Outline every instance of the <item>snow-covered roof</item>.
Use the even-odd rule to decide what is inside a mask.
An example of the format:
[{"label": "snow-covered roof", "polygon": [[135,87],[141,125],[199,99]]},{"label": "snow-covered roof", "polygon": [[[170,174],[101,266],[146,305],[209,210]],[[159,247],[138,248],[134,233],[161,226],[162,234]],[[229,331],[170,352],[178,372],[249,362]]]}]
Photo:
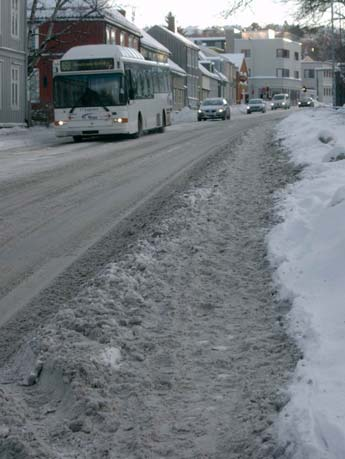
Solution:
[{"label": "snow-covered roof", "polygon": [[156,27],[161,29],[165,32],[173,36],[177,39],[182,42],[187,46],[194,49],[199,49],[199,46],[195,45],[192,41],[185,37],[181,34],[178,32],[174,32],[163,26],[157,25],[153,27]]},{"label": "snow-covered roof", "polygon": [[230,61],[240,70],[245,57],[244,53],[225,53],[221,55],[226,58]]},{"label": "snow-covered roof", "polygon": [[199,69],[203,75],[204,75],[217,80],[221,80],[221,78],[217,73],[213,73],[208,70],[203,65],[200,61],[199,63]]},{"label": "snow-covered roof", "polygon": [[110,45],[87,45],[74,47],[67,51],[63,57],[63,59],[68,59],[66,60],[81,58],[98,58],[113,57],[117,59],[121,57],[141,59],[144,60],[144,58],[136,49],[118,46]]},{"label": "snow-covered roof", "polygon": [[169,55],[171,54],[170,50],[167,48],[154,38],[145,31],[141,29],[141,36],[142,34],[141,43],[142,45],[151,49],[159,51]]},{"label": "snow-covered roof", "polygon": [[168,59],[168,64],[172,73],[174,73],[178,74],[182,76],[186,76],[187,73],[183,69],[170,59]]},{"label": "snow-covered roof", "polygon": [[200,36],[202,37],[189,37],[190,40],[195,41],[203,41],[201,40],[208,41],[216,41],[225,40],[226,36],[216,37]]},{"label": "snow-covered roof", "polygon": [[227,82],[229,82],[228,78],[221,72],[216,69],[214,70],[217,75],[218,73],[218,75],[222,81]]},{"label": "snow-covered roof", "polygon": [[[120,26],[123,28],[132,32],[139,36],[141,35],[140,29],[132,23],[115,8],[109,3],[109,7],[100,7],[94,12],[89,0],[68,0],[58,12],[55,20],[72,20],[80,19],[87,20],[102,19]],[[36,9],[35,20],[39,22],[44,21],[51,18],[56,6],[57,0],[38,0],[37,11]],[[28,0],[27,7],[27,16],[30,17],[33,0]]]},{"label": "snow-covered roof", "polygon": [[220,54],[212,49],[207,47],[207,46],[200,45],[199,48],[200,48],[200,52],[202,52],[205,56],[210,57],[216,57],[220,59],[222,59],[223,54]]},{"label": "snow-covered roof", "polygon": [[306,56],[301,62],[315,62],[310,56]]}]

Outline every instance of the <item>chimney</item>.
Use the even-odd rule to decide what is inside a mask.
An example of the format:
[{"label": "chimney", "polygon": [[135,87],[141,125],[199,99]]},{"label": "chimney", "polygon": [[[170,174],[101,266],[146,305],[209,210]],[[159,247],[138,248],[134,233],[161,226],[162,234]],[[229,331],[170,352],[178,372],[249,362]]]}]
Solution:
[{"label": "chimney", "polygon": [[175,16],[170,12],[167,17],[167,21],[168,29],[173,32],[176,33],[176,29]]},{"label": "chimney", "polygon": [[118,12],[124,16],[125,18],[126,16],[126,10],[122,8],[118,8]]}]

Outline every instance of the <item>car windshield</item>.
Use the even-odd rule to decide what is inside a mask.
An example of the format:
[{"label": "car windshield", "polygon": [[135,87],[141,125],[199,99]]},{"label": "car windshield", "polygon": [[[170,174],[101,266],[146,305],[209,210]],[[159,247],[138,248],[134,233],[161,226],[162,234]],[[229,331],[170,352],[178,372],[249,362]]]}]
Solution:
[{"label": "car windshield", "polygon": [[109,106],[121,105],[126,103],[124,81],[122,75],[118,74],[99,74],[95,75],[67,75],[54,77],[54,104],[56,108],[82,107]]},{"label": "car windshield", "polygon": [[275,100],[283,100],[287,97],[284,95],[276,95],[272,98]]},{"label": "car windshield", "polygon": [[260,99],[251,99],[250,101],[249,99],[249,104],[260,104],[264,102]]},{"label": "car windshield", "polygon": [[201,105],[205,106],[210,105],[223,105],[223,103],[222,99],[205,99],[202,103]]}]

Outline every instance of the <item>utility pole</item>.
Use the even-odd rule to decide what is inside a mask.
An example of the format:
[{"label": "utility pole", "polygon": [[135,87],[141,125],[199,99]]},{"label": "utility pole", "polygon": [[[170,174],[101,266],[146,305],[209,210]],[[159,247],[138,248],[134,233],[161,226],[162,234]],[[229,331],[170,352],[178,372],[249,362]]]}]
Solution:
[{"label": "utility pole", "polygon": [[331,24],[332,44],[332,95],[332,102],[334,108],[336,105],[336,88],[335,61],[335,40],[334,19],[334,0],[331,0]]}]

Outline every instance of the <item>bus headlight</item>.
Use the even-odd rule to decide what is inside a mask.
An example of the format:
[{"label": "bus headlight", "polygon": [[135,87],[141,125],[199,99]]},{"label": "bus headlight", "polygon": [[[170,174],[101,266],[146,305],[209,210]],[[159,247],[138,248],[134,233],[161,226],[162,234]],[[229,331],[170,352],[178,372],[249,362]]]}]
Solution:
[{"label": "bus headlight", "polygon": [[60,120],[56,120],[54,123],[55,126],[59,126],[60,127],[66,124],[66,121]]},{"label": "bus headlight", "polygon": [[223,109],[219,109],[218,112],[220,112],[220,113],[224,111]]},{"label": "bus headlight", "polygon": [[126,123],[128,123],[128,118],[122,117],[115,117],[117,118],[113,118],[113,122],[116,124],[117,123],[121,124]]}]

